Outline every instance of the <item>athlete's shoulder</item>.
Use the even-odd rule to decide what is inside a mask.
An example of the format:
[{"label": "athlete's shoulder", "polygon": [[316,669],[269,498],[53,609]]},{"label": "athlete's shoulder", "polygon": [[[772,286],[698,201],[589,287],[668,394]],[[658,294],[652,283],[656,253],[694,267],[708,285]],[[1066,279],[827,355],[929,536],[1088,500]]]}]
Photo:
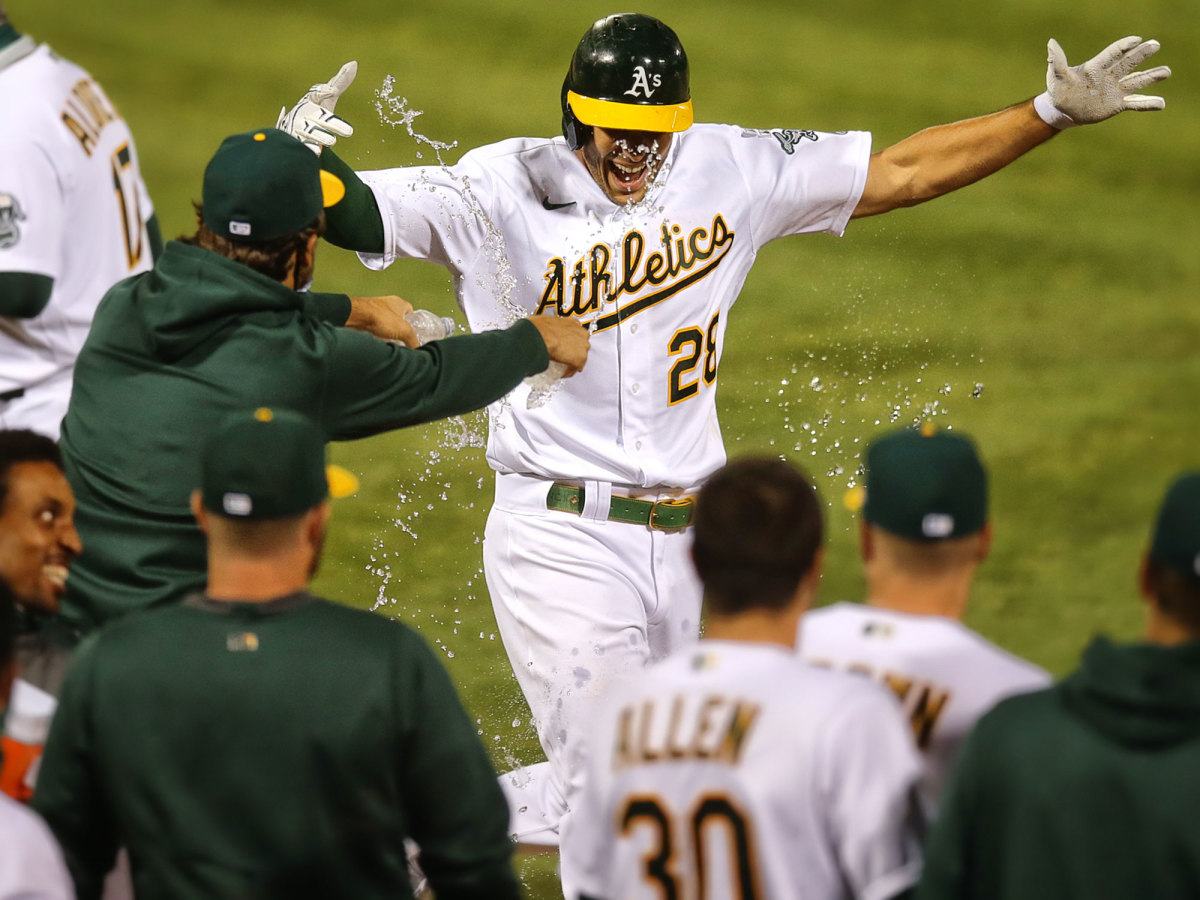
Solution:
[{"label": "athlete's shoulder", "polygon": [[1027,686],[1032,689],[1049,685],[1052,679],[1049,673],[1041,667],[1007,650],[960,622],[950,620],[947,628],[951,630],[976,659],[974,666],[983,661],[994,670],[1006,675],[1009,683]]},{"label": "athlete's shoulder", "polygon": [[42,44],[28,54],[0,70],[0,111],[6,114],[40,112],[57,120],[61,106],[72,87],[84,80],[91,80],[89,73],[80,66],[59,56],[48,45]]},{"label": "athlete's shoulder", "polygon": [[514,137],[472,149],[465,153],[460,161],[460,165],[486,167],[502,167],[514,169],[533,168],[551,161],[560,162],[573,156],[562,137]]}]

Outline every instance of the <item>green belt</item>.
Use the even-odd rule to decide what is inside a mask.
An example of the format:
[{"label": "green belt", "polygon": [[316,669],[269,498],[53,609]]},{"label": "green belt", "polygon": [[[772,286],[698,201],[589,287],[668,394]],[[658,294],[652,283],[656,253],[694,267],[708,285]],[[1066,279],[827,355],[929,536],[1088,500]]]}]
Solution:
[{"label": "green belt", "polygon": [[[644,500],[612,495],[607,516],[607,520],[644,525],[657,529],[676,529],[688,526],[692,520],[695,504],[694,498],[688,497],[657,501]],[[581,515],[584,505],[584,488],[556,482],[551,487],[547,496],[547,508]]]}]

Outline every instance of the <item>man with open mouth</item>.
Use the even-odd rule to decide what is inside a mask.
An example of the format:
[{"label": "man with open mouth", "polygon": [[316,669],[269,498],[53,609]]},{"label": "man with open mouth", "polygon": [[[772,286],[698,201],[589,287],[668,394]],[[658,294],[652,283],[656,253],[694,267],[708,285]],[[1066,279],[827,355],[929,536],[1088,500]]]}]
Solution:
[{"label": "man with open mouth", "polygon": [[18,666],[22,679],[55,694],[65,671],[68,642],[56,640],[56,618],[71,564],[82,548],[74,523],[75,498],[63,472],[58,445],[48,437],[28,430],[0,430],[0,575],[14,593],[22,619],[18,648]]},{"label": "man with open mouth", "polygon": [[593,721],[596,701],[614,680],[697,640],[702,596],[689,559],[693,502],[700,485],[726,462],[715,395],[728,317],[761,247],[779,237],[810,233],[842,234],[851,220],[922,203],[990,175],[1069,126],[1098,122],[1126,110],[1161,110],[1164,99],[1135,93],[1171,75],[1167,67],[1138,68],[1159,49],[1156,41],[1124,37],[1084,64],[1071,67],[1057,42],[1049,41],[1045,93],[988,115],[925,129],[889,147],[874,150],[870,133],[694,123],[687,56],[676,33],[654,17],[624,12],[595,21],[576,46],[560,93],[561,137],[508,139],[467,152],[453,165],[405,167],[357,174],[328,149],[354,130],[334,113],[337,101],[355,77],[356,62],[282,112],[276,125],[308,144],[347,186],[346,199],[329,213],[327,240],[358,252],[364,265],[381,271],[399,257],[430,260],[450,270],[458,303],[474,331],[532,314],[574,318],[591,326],[589,368],[540,403],[522,386],[491,408],[487,460],[498,475],[483,548],[485,574],[501,636],[551,767],[542,792],[513,802],[514,811],[539,810],[542,825],[512,827],[520,840],[554,843],[581,785],[581,738]]}]

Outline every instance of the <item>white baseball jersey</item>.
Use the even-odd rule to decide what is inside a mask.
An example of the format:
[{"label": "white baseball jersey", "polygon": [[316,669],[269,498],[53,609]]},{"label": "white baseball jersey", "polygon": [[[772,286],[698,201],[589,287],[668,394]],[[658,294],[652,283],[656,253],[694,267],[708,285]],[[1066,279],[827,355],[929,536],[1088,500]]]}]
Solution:
[{"label": "white baseball jersey", "polygon": [[[366,265],[380,270],[400,256],[430,260],[450,269],[460,306],[476,332],[534,313],[575,317],[594,329],[586,369],[563,382],[547,404],[528,409],[526,386],[490,408],[488,463],[499,473],[484,543],[484,567],[500,634],[527,701],[554,778],[551,792],[570,808],[581,783],[579,741],[611,679],[695,642],[699,627],[700,589],[688,557],[688,534],[608,521],[609,493],[645,489],[640,498],[656,502],[693,488],[725,461],[714,396],[727,319],[759,248],[774,238],[801,232],[842,233],[865,187],[871,136],[787,130],[757,131],[710,123],[676,134],[653,183],[639,204],[620,206],[608,197],[562,138],[515,138],[468,152],[454,167],[419,167],[362,173],[383,215],[384,254],[359,254]],[[580,516],[546,509],[548,484],[555,479],[584,486],[586,496]]]},{"label": "white baseball jersey", "polygon": [[659,174],[640,203],[624,208],[607,197],[563,139],[513,139],[472,151],[451,168],[420,167],[363,173],[383,213],[386,253],[361,256],[366,265],[381,269],[400,256],[436,261],[453,272],[457,297],[473,331],[539,312],[576,317],[594,328],[588,365],[542,407],[527,409],[524,387],[493,408],[487,460],[498,472],[646,487],[694,487],[725,461],[716,412],[715,389],[727,318],[759,249],[774,238],[802,232],[842,233],[865,186],[870,147],[868,133],[829,134],[798,130],[752,131],[729,125],[699,124],[675,136]]},{"label": "white baseball jersey", "polygon": [[890,696],[871,682],[806,666],[786,648],[777,645],[703,640],[692,650],[672,656],[616,689],[589,741],[589,760],[582,800],[563,831],[563,879],[568,895],[608,900],[754,898],[821,900],[891,897],[911,886],[919,874],[922,825],[913,792],[921,764]]},{"label": "white baseball jersey", "polygon": [[51,49],[24,36],[0,51],[0,272],[29,273],[53,278],[53,289],[46,308],[30,319],[0,317],[0,394],[24,389],[25,396],[0,404],[0,428],[32,428],[55,437],[69,397],[71,371],[101,297],[114,282],[150,268],[152,258],[145,223],[153,213],[129,129],[97,83],[83,69],[55,55]]},{"label": "white baseball jersey", "polygon": [[40,816],[0,793],[0,898],[36,898],[40,900],[74,900],[75,891],[60,849],[52,833]]},{"label": "white baseball jersey", "polygon": [[928,812],[934,813],[944,785],[963,739],[978,719],[1006,696],[1043,689],[1052,680],[1046,671],[997,647],[956,620],[940,616],[908,614],[859,604],[841,603],[808,612],[801,621],[799,642],[801,656],[808,663],[866,675],[889,686],[899,698],[926,764],[920,791]]}]

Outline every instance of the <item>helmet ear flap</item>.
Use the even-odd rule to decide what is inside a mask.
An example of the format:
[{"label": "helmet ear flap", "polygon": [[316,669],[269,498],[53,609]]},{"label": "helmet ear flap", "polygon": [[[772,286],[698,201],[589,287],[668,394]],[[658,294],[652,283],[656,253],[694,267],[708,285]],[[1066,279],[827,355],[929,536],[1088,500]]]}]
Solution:
[{"label": "helmet ear flap", "polygon": [[568,99],[568,83],[570,73],[564,80],[561,95],[562,119],[562,132],[569,148],[573,151],[580,149],[591,135],[591,127],[584,124],[578,120],[571,108]]}]

